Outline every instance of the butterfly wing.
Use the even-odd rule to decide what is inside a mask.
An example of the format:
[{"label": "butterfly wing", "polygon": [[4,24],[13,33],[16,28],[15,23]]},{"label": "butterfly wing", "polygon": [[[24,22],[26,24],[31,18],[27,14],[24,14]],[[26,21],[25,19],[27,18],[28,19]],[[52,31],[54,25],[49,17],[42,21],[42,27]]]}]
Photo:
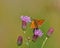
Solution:
[{"label": "butterfly wing", "polygon": [[42,25],[44,22],[44,20],[38,20],[38,25]]},{"label": "butterfly wing", "polygon": [[32,21],[31,24],[31,28],[34,28],[32,29],[36,28],[34,21]]}]

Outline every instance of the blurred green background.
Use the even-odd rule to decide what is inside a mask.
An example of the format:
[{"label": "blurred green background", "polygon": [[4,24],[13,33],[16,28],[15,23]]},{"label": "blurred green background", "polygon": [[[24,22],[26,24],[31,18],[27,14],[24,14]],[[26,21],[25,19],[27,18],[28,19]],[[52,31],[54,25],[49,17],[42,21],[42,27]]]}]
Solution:
[{"label": "blurred green background", "polygon": [[[51,25],[52,28],[53,26],[55,30],[53,34],[47,41],[44,47],[45,48],[60,48],[60,31],[59,33],[60,29],[59,31],[60,27],[60,0],[0,0],[0,48],[27,48],[29,47],[25,44],[27,40],[26,39],[29,35],[31,38],[32,34],[32,29],[28,28],[31,27],[29,25],[31,24],[28,24],[28,26],[26,30],[27,30],[26,34],[24,34],[22,29],[21,28],[21,23],[20,16],[22,15],[26,15],[32,17],[30,18],[35,18],[44,19],[45,21],[45,22],[41,27],[41,28],[45,34],[46,32]],[[38,41],[34,43],[31,41],[30,44],[30,48],[40,48],[44,39],[45,39],[45,36],[43,36],[43,37],[38,39]],[[24,39],[23,43],[21,47],[18,47],[16,43],[17,37],[20,35],[22,35]]]}]

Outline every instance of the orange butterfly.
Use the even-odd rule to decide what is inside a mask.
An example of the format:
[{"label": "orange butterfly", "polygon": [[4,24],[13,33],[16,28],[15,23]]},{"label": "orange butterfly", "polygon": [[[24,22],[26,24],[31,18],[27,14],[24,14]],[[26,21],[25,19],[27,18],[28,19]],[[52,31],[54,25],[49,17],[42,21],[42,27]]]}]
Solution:
[{"label": "orange butterfly", "polygon": [[43,24],[44,20],[34,19],[31,23],[31,28],[38,28],[38,26]]}]

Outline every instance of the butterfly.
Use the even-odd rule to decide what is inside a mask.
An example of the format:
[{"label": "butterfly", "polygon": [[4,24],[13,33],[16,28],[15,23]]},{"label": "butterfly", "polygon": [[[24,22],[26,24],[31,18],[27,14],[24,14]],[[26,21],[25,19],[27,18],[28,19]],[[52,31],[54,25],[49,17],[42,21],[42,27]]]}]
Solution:
[{"label": "butterfly", "polygon": [[38,26],[41,26],[44,22],[46,20],[40,19],[42,20],[38,19],[34,19],[31,23],[31,28],[38,28]]}]

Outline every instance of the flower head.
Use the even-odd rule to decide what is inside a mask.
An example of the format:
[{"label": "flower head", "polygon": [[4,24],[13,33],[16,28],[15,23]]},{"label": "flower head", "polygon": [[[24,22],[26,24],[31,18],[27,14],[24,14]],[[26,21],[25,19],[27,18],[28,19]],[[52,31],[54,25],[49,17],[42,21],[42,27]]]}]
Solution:
[{"label": "flower head", "polygon": [[48,37],[49,35],[50,37],[53,32],[55,30],[52,28],[50,28],[47,33]]},{"label": "flower head", "polygon": [[36,41],[38,37],[38,35],[33,35],[32,41]]},{"label": "flower head", "polygon": [[21,20],[27,22],[31,22],[31,20],[29,16],[21,16],[21,18],[20,16]]},{"label": "flower head", "polygon": [[41,30],[39,29],[35,29],[35,30],[34,34],[40,36],[40,38],[43,34]]},{"label": "flower head", "polygon": [[18,36],[17,43],[19,46],[21,45],[23,40],[22,36]]}]

